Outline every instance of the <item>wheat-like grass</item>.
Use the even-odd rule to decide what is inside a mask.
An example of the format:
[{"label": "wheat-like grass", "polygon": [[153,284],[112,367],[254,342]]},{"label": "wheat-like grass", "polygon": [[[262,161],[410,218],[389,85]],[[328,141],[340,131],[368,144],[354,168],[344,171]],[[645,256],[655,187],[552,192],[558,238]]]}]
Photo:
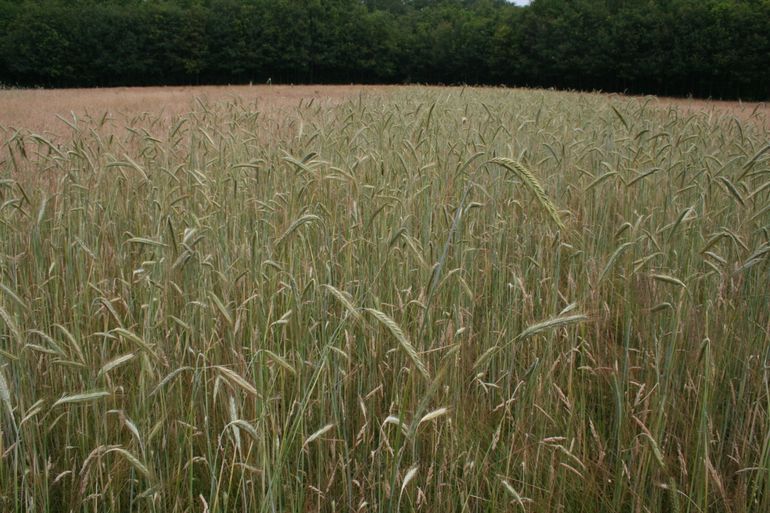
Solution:
[{"label": "wheat-like grass", "polygon": [[162,114],[147,108],[103,115],[103,93],[93,92],[94,107],[54,134],[34,126],[0,131],[0,511],[122,512],[501,511],[763,512],[770,510],[770,388],[770,325],[767,284],[770,267],[770,163],[765,126],[718,109],[708,113],[670,107],[657,100],[530,90],[415,87],[368,92],[332,101],[199,100]]}]

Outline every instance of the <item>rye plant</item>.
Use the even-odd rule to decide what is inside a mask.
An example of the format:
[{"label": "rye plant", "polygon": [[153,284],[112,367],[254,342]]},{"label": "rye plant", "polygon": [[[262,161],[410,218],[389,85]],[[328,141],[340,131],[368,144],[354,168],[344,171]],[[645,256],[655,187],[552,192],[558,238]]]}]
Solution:
[{"label": "rye plant", "polygon": [[197,100],[186,115],[95,116],[67,119],[66,132],[34,134],[22,127],[0,126],[0,507],[7,512],[450,512],[770,512],[770,157],[766,120],[715,111],[685,112],[648,99],[523,90],[406,88],[334,102],[304,101],[287,108],[235,100],[212,104]]}]

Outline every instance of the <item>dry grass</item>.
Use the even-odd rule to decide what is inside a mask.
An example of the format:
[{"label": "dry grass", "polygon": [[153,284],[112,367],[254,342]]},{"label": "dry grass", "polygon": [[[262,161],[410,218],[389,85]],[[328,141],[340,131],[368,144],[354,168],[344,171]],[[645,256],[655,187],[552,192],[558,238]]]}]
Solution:
[{"label": "dry grass", "polygon": [[669,107],[674,107],[684,112],[689,113],[703,112],[717,116],[724,115],[729,115],[734,116],[742,121],[749,121],[761,124],[767,125],[770,118],[770,105],[766,102],[752,102],[709,100],[689,98],[680,98],[658,97],[654,99],[654,104],[658,107],[664,108]]},{"label": "dry grass", "polygon": [[[9,128],[24,128],[32,132],[60,136],[68,133],[68,127],[59,117],[71,120],[73,113],[79,117],[107,113],[119,120],[129,119],[143,113],[161,116],[167,120],[174,116],[188,112],[197,97],[208,103],[231,100],[246,102],[258,102],[263,110],[297,105],[300,100],[314,100],[330,105],[359,94],[384,93],[399,90],[398,86],[327,85],[273,86],[262,85],[248,86],[233,86],[128,87],[93,89],[21,89],[0,90],[0,125]],[[652,103],[659,108],[674,107],[682,111],[691,113],[701,111],[717,114],[733,115],[743,121],[756,120],[766,123],[770,116],[770,105],[766,103],[670,98],[652,98]],[[584,97],[585,93],[570,93]],[[620,96],[612,94],[610,98]]]},{"label": "dry grass", "polygon": [[277,108],[297,105],[300,100],[314,100],[330,105],[361,93],[382,92],[392,88],[385,86],[307,86],[263,85],[243,86],[130,87],[91,89],[18,89],[0,90],[0,126],[11,128],[23,128],[33,132],[61,136],[70,132],[67,126],[58,116],[71,121],[74,113],[77,117],[94,116],[98,117],[105,113],[120,121],[147,113],[167,119],[188,112],[193,108],[192,104],[198,98],[209,104],[225,101],[257,102],[262,108]]}]

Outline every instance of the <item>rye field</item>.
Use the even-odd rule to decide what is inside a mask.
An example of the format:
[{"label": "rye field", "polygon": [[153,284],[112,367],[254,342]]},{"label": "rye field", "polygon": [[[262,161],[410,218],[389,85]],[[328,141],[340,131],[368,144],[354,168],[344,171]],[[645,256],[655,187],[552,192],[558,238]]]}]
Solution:
[{"label": "rye field", "polygon": [[49,118],[54,129],[36,126],[40,116],[0,121],[0,508],[5,512],[203,512],[498,512],[761,513],[770,511],[770,130],[765,109],[695,109],[639,98],[529,90],[408,87],[283,99],[197,98],[176,109],[122,112],[104,107]]}]

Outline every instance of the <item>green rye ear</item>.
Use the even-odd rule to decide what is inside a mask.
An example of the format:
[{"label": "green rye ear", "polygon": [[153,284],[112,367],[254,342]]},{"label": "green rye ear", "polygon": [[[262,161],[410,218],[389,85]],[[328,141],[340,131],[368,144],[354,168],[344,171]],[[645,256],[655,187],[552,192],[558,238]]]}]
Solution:
[{"label": "green rye ear", "polygon": [[566,229],[558,214],[557,209],[555,205],[545,192],[542,186],[538,180],[530,170],[520,162],[508,158],[500,157],[489,160],[489,163],[498,165],[515,174],[534,195],[541,206],[545,209],[549,216],[559,229]]}]

